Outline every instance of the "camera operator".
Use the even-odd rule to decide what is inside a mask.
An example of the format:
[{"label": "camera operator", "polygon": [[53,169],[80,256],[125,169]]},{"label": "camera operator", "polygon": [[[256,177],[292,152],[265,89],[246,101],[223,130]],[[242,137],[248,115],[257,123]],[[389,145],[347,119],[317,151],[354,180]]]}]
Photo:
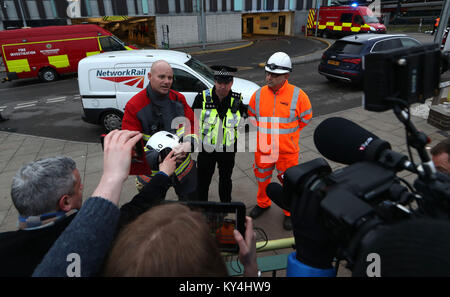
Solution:
[{"label": "camera operator", "polygon": [[[271,183],[266,189],[270,198],[285,210],[291,211],[296,251],[289,256],[287,271],[287,276],[335,276],[336,272],[332,266],[333,258],[345,259],[350,269],[354,269],[354,276],[437,276],[450,275],[448,252],[450,245],[448,238],[450,230],[450,178],[438,171],[425,149],[429,139],[423,132],[418,131],[412,122],[409,106],[414,103],[424,103],[424,99],[439,93],[440,69],[442,56],[437,45],[426,45],[421,47],[388,51],[367,55],[365,60],[364,109],[371,111],[380,112],[392,109],[396,117],[405,126],[409,157],[391,150],[390,144],[354,123],[342,118],[327,118],[314,131],[315,146],[322,155],[332,161],[349,165],[334,172],[324,158],[318,158],[287,169],[284,175],[283,187]],[[413,186],[396,174],[404,169],[417,175]],[[421,163],[415,165],[410,147],[417,150]],[[435,155],[442,153],[443,149],[432,149]]]}]

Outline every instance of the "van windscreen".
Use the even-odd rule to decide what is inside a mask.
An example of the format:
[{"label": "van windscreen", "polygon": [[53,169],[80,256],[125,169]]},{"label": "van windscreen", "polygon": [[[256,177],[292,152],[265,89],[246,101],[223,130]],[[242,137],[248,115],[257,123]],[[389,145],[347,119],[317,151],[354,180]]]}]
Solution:
[{"label": "van windscreen", "polygon": [[359,43],[355,43],[343,41],[337,41],[330,47],[330,51],[333,51],[338,53],[353,54],[359,54],[363,48],[363,44]]}]

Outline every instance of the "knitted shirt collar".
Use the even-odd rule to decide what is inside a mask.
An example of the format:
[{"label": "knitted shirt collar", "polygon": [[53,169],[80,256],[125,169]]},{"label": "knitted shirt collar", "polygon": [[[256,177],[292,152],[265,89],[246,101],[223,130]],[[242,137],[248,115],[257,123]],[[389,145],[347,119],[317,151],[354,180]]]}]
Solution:
[{"label": "knitted shirt collar", "polygon": [[77,209],[73,209],[67,212],[61,211],[48,213],[37,216],[29,216],[27,217],[19,215],[18,222],[18,228],[21,230],[34,230],[43,228],[51,226],[77,212]]}]

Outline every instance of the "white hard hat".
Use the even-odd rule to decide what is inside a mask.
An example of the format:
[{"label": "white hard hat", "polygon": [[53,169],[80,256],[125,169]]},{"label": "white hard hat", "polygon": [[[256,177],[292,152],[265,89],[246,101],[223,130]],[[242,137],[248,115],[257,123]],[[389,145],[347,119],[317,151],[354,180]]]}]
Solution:
[{"label": "white hard hat", "polygon": [[149,149],[153,149],[159,152],[166,148],[172,149],[177,145],[179,144],[180,140],[180,139],[177,135],[170,133],[166,131],[159,131],[151,136],[149,140],[147,141],[146,145]]},{"label": "white hard hat", "polygon": [[277,74],[281,74],[288,73],[292,71],[292,65],[290,57],[285,53],[283,52],[275,52],[269,59],[266,64],[265,69],[268,72]]}]

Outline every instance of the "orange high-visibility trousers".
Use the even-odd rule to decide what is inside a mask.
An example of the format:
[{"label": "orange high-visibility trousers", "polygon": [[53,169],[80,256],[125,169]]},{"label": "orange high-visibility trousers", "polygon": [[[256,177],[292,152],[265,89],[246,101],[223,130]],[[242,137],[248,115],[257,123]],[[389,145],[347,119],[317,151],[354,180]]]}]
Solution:
[{"label": "orange high-visibility trousers", "polygon": [[[266,159],[263,164],[260,157],[268,156],[257,152],[255,154],[255,161],[253,167],[256,179],[258,183],[257,205],[262,208],[266,208],[270,206],[271,202],[270,198],[266,195],[266,187],[271,181],[273,170],[276,168],[279,173],[282,173],[289,168],[298,164],[299,153],[287,154],[279,154],[277,159],[272,162],[268,163]],[[290,212],[284,210],[283,211],[286,216],[290,216]]]}]

